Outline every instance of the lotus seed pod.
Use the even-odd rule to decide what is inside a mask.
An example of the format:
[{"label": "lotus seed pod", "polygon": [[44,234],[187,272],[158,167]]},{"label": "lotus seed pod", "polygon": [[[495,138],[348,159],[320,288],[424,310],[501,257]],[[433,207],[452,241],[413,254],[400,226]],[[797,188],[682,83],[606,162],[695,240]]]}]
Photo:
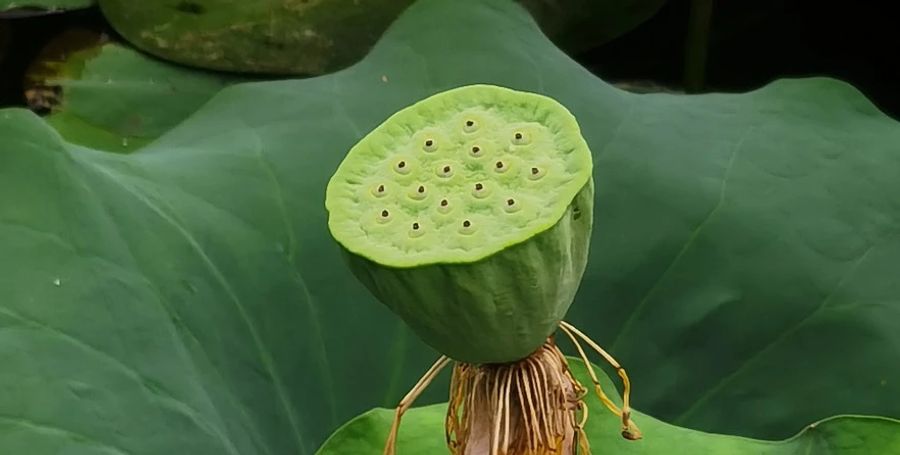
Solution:
[{"label": "lotus seed pod", "polygon": [[329,181],[325,201],[330,232],[340,246],[354,275],[382,302],[403,319],[424,342],[455,360],[472,363],[496,363],[520,360],[541,347],[571,306],[586,265],[592,224],[593,190],[591,154],[574,117],[557,101],[543,96],[489,85],[471,85],[437,94],[395,113],[352,148]]}]

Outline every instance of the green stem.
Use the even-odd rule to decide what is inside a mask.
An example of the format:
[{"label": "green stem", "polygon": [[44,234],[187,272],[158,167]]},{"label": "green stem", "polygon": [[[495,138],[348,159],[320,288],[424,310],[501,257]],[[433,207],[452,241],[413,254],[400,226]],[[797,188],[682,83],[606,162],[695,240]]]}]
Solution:
[{"label": "green stem", "polygon": [[696,93],[702,90],[705,84],[706,65],[710,24],[714,0],[692,0],[685,49],[684,73],[683,78],[686,93]]}]

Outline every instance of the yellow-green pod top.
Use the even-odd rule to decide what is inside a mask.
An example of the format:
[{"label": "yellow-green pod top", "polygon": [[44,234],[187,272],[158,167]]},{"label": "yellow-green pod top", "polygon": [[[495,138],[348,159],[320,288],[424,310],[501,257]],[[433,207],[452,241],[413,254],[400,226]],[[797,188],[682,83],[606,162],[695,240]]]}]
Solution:
[{"label": "yellow-green pod top", "polygon": [[586,265],[592,222],[593,190],[591,154],[573,115],[555,100],[544,96],[490,85],[471,85],[436,94],[392,115],[351,149],[327,185],[326,197],[329,231],[343,249],[353,272],[377,298],[401,317],[426,343],[455,360],[477,363],[507,362],[522,359],[539,347],[567,312],[576,292]]}]

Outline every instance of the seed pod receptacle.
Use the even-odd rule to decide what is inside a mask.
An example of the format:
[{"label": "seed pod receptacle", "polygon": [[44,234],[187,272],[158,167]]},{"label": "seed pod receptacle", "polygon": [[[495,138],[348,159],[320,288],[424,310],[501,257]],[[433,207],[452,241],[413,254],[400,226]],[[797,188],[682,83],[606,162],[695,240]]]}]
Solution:
[{"label": "seed pod receptacle", "polygon": [[342,250],[353,273],[381,301],[402,318],[426,343],[455,360],[473,363],[499,363],[522,359],[538,349],[558,326],[572,302],[586,266],[593,216],[592,156],[573,116],[557,101],[543,96],[494,86],[473,85],[438,93],[394,114],[353,147],[330,180],[326,194],[330,230]]}]

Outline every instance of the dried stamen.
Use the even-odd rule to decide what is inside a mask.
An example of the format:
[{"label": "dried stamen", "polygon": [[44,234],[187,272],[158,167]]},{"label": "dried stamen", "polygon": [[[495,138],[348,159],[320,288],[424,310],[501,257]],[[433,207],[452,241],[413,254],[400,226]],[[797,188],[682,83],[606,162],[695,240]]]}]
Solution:
[{"label": "dried stamen", "polygon": [[[561,353],[550,338],[534,353],[525,359],[516,362],[503,364],[478,364],[456,363],[451,381],[450,398],[446,421],[446,438],[451,454],[458,455],[481,453],[493,455],[508,454],[549,454],[570,455],[574,453],[579,422],[584,420],[583,409],[584,388],[572,377]],[[587,455],[587,451],[578,453]]]}]

